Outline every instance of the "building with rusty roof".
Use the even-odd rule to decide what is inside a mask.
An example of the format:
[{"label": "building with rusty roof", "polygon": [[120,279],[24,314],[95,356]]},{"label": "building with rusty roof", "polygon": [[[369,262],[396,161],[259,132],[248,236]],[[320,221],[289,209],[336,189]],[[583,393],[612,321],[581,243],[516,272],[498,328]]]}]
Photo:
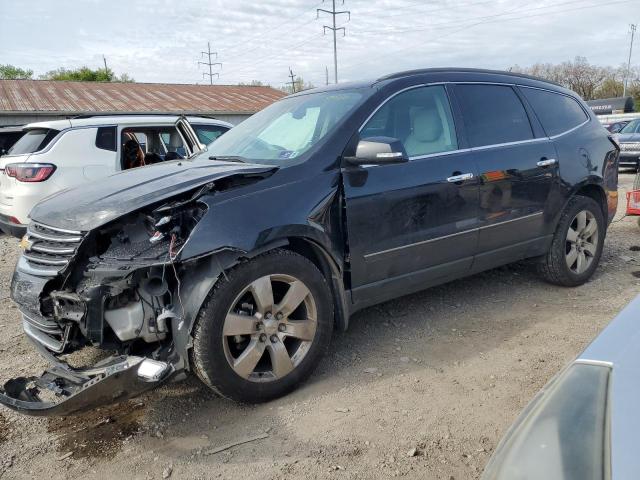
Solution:
[{"label": "building with rusty roof", "polygon": [[0,125],[16,125],[40,121],[95,114],[177,114],[210,116],[236,124],[284,96],[282,91],[266,86],[204,85],[174,84],[83,82],[39,80],[0,80]]}]

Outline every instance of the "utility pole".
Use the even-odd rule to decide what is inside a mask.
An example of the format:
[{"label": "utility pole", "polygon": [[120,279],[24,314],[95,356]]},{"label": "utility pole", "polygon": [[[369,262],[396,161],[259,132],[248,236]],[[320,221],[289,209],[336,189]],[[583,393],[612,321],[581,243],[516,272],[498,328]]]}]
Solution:
[{"label": "utility pole", "polygon": [[286,82],[291,85],[291,89],[292,93],[296,93],[295,84],[295,76],[291,69],[291,67],[289,67],[289,77],[291,78],[291,82]]},{"label": "utility pole", "polygon": [[329,85],[329,73],[328,68],[329,67],[325,66],[325,75],[326,85]]},{"label": "utility pole", "polygon": [[222,63],[218,62],[212,62],[212,55],[217,59],[217,52],[211,52],[210,43],[208,41],[208,49],[206,52],[202,51],[201,53],[201,57],[207,56],[207,61],[205,62],[199,61],[198,64],[205,65],[209,67],[209,73],[203,72],[203,77],[208,76],[210,81],[210,85],[214,84],[213,83],[213,75],[217,76],[219,79],[219,73],[215,73],[212,71],[212,67],[219,64],[222,69]]},{"label": "utility pole", "polygon": [[[317,9],[317,18],[319,18],[320,12],[326,13],[332,16],[332,26],[323,25],[323,33],[326,33],[327,29],[333,31],[334,59],[334,75],[335,83],[338,84],[338,75],[337,52],[337,40],[336,36],[338,30],[343,30],[343,36],[347,35],[346,34],[346,29],[343,27],[336,27],[336,16],[343,14],[348,14],[348,21],[350,21],[350,11],[336,11],[336,0],[332,0],[332,10],[321,9]],[[342,2],[344,5],[344,0]]]},{"label": "utility pole", "polygon": [[634,39],[635,32],[638,24],[631,24],[630,28],[631,34],[631,40],[630,44],[628,62],[627,69],[624,81],[623,90],[623,97],[627,96],[626,95],[627,86],[628,78],[630,74],[630,68],[632,55],[632,51]]},{"label": "utility pole", "polygon": [[103,54],[103,58],[105,70],[108,74],[108,70],[106,58]]}]

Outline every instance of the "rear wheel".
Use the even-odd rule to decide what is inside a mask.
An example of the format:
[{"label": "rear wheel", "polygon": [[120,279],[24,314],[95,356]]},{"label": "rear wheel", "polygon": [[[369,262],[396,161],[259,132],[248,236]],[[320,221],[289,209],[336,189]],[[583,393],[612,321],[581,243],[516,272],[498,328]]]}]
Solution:
[{"label": "rear wheel", "polygon": [[576,286],[584,284],[591,276],[597,267],[601,256],[606,230],[602,208],[591,197],[577,196],[570,201],[562,214],[549,251],[540,265],[539,271],[546,280],[557,285],[568,286]]},{"label": "rear wheel", "polygon": [[203,382],[220,394],[238,401],[254,403],[268,400],[286,394],[309,376],[317,365],[328,347],[333,325],[333,307],[329,288],[321,272],[306,258],[286,250],[277,250],[241,264],[227,273],[214,288],[199,315],[194,330],[194,345],[192,356],[194,369]]}]

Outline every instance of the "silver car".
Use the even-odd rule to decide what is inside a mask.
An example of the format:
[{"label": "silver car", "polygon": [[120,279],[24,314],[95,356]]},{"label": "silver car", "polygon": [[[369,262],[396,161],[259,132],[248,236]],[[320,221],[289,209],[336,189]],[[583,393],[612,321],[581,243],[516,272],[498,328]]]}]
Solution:
[{"label": "silver car", "polygon": [[640,478],[640,458],[637,441],[640,430],[640,417],[637,413],[640,394],[640,295],[623,310],[581,355],[542,389],[522,413],[501,441],[483,473],[482,480],[609,480],[622,480]]}]

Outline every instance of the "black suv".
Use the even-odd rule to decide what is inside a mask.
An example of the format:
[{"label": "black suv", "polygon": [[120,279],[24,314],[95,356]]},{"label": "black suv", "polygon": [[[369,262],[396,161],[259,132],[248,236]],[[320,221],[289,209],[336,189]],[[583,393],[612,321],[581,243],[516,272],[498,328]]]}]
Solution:
[{"label": "black suv", "polygon": [[[573,92],[538,79],[501,72],[458,69],[433,69],[400,73],[366,83],[340,85],[296,94],[276,103],[229,131],[198,157],[116,174],[98,183],[61,192],[35,207],[12,283],[11,294],[23,315],[25,332],[54,366],[41,377],[19,378],[6,382],[1,400],[8,407],[34,414],[66,414],[103,403],[124,399],[192,371],[215,392],[240,401],[257,402],[283,395],[309,376],[326,351],[333,329],[346,330],[350,315],[360,308],[524,258],[536,258],[543,277],[557,285],[576,286],[588,280],[598,265],[608,225],[616,211],[618,148],[583,101]],[[89,345],[116,353],[86,369],[71,368],[57,357]]]}]

